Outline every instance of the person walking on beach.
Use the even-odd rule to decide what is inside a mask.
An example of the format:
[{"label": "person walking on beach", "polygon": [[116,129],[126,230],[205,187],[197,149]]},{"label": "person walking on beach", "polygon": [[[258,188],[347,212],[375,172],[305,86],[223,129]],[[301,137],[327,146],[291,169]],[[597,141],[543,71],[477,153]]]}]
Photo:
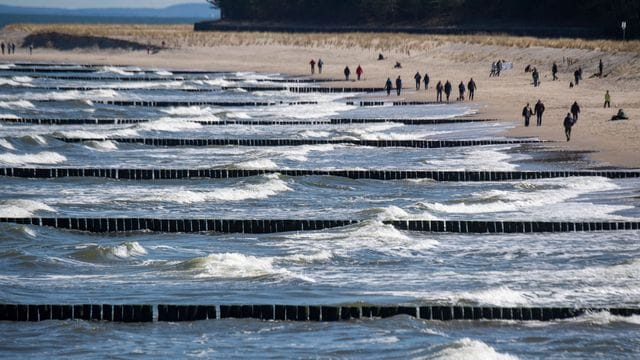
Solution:
[{"label": "person walking on beach", "polygon": [[572,126],[573,126],[575,122],[573,118],[571,113],[567,113],[567,115],[565,118],[563,123],[565,131],[566,140],[570,142],[571,132]]},{"label": "person walking on beach", "polygon": [[12,43],[12,52],[15,56],[16,45],[15,43]]},{"label": "person walking on beach", "polygon": [[322,59],[320,58],[317,63],[318,69],[319,74],[322,74],[322,69],[324,64]]},{"label": "person walking on beach", "polygon": [[29,55],[32,55],[33,49],[33,44],[32,42],[29,46]]},{"label": "person walking on beach", "polygon": [[309,62],[311,69],[311,74],[313,75],[315,72],[315,67],[316,63],[314,59],[310,59],[312,60]]},{"label": "person walking on beach", "polygon": [[442,81],[438,81],[438,82],[436,86],[437,97],[436,101],[441,102],[442,102],[442,98],[443,86],[441,82]]},{"label": "person walking on beach", "polygon": [[557,75],[558,71],[558,67],[555,61],[552,66],[552,71],[553,81],[559,80],[558,79]]},{"label": "person walking on beach", "polygon": [[497,68],[496,64],[494,61],[491,66],[491,68],[490,72],[489,77],[493,77],[496,76]]},{"label": "person walking on beach", "polygon": [[464,101],[464,97],[466,89],[464,83],[461,81],[458,86],[459,92],[459,96],[458,100],[460,101]]},{"label": "person walking on beach", "polygon": [[570,109],[570,111],[573,116],[573,122],[574,124],[577,123],[579,114],[580,112],[580,108],[577,102],[577,101],[573,103]]},{"label": "person walking on beach", "polygon": [[425,72],[423,80],[424,82],[424,86],[425,90],[428,90],[429,81],[430,81],[428,74]]},{"label": "person walking on beach", "polygon": [[422,78],[421,74],[418,71],[414,76],[416,86],[416,90],[420,90],[420,89]]},{"label": "person walking on beach", "polygon": [[532,110],[529,103],[527,103],[525,107],[524,107],[522,111],[522,115],[524,119],[524,126],[527,127],[528,127],[530,122],[530,118],[532,114]]},{"label": "person walking on beach", "polygon": [[385,84],[385,88],[388,96],[390,95],[392,88],[392,82],[390,78],[388,78]]},{"label": "person walking on beach", "polygon": [[611,106],[611,97],[609,91],[610,90],[606,90],[605,96],[604,107],[605,108],[610,108]]},{"label": "person walking on beach", "polygon": [[534,68],[532,72],[532,76],[533,82],[534,87],[538,87],[539,85],[539,74],[537,70],[538,69],[534,67]]},{"label": "person walking on beach", "polygon": [[444,90],[446,97],[447,102],[451,101],[450,100],[450,96],[452,89],[452,84],[447,80],[444,86]]},{"label": "person walking on beach", "polygon": [[601,58],[599,61],[599,67],[598,65],[599,73],[599,77],[602,78],[603,76],[603,63]]},{"label": "person walking on beach", "polygon": [[400,76],[398,76],[396,80],[396,85],[397,95],[399,96],[401,95],[402,85],[402,81]]},{"label": "person walking on beach", "polygon": [[467,87],[469,94],[469,100],[474,100],[474,94],[477,87],[477,86],[473,78],[471,78],[467,85]]},{"label": "person walking on beach", "polygon": [[544,104],[542,103],[540,99],[539,99],[534,107],[534,112],[537,118],[537,122],[536,124],[537,126],[541,126],[542,124],[542,119],[545,108]]},{"label": "person walking on beach", "polygon": [[344,70],[344,73],[346,81],[350,80],[349,79],[350,74],[351,72],[348,66],[346,66]]},{"label": "person walking on beach", "polygon": [[3,56],[5,53],[5,44],[3,41],[1,44],[0,42],[0,46],[2,54]]},{"label": "person walking on beach", "polygon": [[579,84],[580,79],[580,75],[579,70],[575,70],[574,73],[574,82],[575,86],[578,86]]},{"label": "person walking on beach", "polygon": [[362,67],[360,66],[362,65],[358,65],[357,69],[356,70],[357,79],[358,81],[361,80],[361,77],[363,73],[364,72]]}]

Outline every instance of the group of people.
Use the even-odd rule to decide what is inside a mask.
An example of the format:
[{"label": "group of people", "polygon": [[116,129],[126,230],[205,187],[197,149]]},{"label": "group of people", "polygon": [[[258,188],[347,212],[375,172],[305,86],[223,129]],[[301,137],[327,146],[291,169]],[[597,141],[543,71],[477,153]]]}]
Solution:
[{"label": "group of people", "polygon": [[7,55],[15,54],[16,46],[16,44],[14,43],[7,43],[1,42],[0,45],[0,47],[2,55],[5,55],[5,49]]},{"label": "group of people", "polygon": [[315,69],[317,64],[318,72],[320,74],[322,74],[322,71],[324,63],[322,59],[320,57],[317,62],[313,59],[310,60],[309,64],[311,68],[311,73],[312,75],[315,74]]},{"label": "group of people", "polygon": [[491,67],[491,71],[490,72],[489,77],[499,77],[503,68],[503,61],[501,60],[496,61],[498,62],[493,62]]},{"label": "group of people", "polygon": [[543,115],[545,110],[545,107],[541,100],[539,99],[532,110],[529,103],[526,104],[522,111],[522,115],[524,119],[524,123],[525,127],[529,126],[531,116],[536,115],[536,126],[542,126]]}]

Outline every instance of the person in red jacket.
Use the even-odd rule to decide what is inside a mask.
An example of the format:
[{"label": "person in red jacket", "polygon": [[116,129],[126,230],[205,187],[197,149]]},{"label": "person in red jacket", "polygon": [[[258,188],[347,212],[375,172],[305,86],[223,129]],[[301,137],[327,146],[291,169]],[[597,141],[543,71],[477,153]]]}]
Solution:
[{"label": "person in red jacket", "polygon": [[357,80],[361,80],[361,77],[364,72],[361,66],[362,65],[358,65],[357,69],[356,70]]},{"label": "person in red jacket", "polygon": [[311,59],[311,61],[309,62],[311,69],[311,74],[314,74],[315,72],[315,67],[316,63],[315,60]]}]

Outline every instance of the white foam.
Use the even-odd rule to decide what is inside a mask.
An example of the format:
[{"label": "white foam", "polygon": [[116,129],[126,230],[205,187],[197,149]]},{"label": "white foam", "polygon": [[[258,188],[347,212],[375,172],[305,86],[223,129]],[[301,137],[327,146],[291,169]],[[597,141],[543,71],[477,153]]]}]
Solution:
[{"label": "white foam", "polygon": [[423,161],[424,163],[440,170],[456,170],[460,171],[469,170],[511,171],[516,170],[519,166],[507,162],[512,159],[511,155],[501,152],[511,147],[499,147],[491,149],[475,149],[477,148],[461,149],[461,153],[454,156],[444,156],[440,158],[435,158]]},{"label": "white foam", "polygon": [[189,107],[171,107],[166,109],[162,109],[161,112],[171,115],[176,116],[187,116],[191,117],[202,116],[207,116],[214,115],[220,111],[216,110],[209,107],[191,106]]},{"label": "white foam", "polygon": [[15,101],[0,101],[0,108],[8,109],[12,110],[29,109],[35,109],[35,107],[31,102],[24,100],[19,100]]},{"label": "white foam", "polygon": [[114,73],[120,75],[127,76],[131,76],[135,75],[135,73],[128,71],[115,67],[106,66],[101,68],[100,67],[99,73]]},{"label": "white foam", "polygon": [[570,319],[567,321],[575,322],[579,322],[597,325],[606,325],[616,323],[625,323],[637,325],[640,325],[640,316],[636,315],[633,315],[629,317],[612,315],[607,311],[587,311],[584,315],[574,319]]},{"label": "white foam", "polygon": [[163,76],[172,76],[173,74],[172,72],[161,70],[163,71],[158,71],[154,72],[158,75]]},{"label": "white foam", "polygon": [[[524,211],[530,213],[546,214],[546,219],[550,216],[560,216],[566,221],[582,219],[586,216],[606,215],[613,212],[630,208],[628,206],[581,203],[572,203],[567,201],[585,194],[597,192],[614,190],[620,188],[612,180],[599,177],[577,177],[566,179],[547,179],[521,182],[516,185],[514,190],[490,190],[472,194],[469,199],[461,202],[446,203],[419,203],[418,206],[437,212],[469,214],[477,214],[482,213]],[[552,211],[554,206],[561,207],[556,211]],[[538,212],[537,209],[544,209]]]},{"label": "white foam", "polygon": [[47,140],[41,135],[33,134],[35,135],[27,135],[20,138],[21,140],[22,141],[28,144],[37,145],[45,145],[47,144]]},{"label": "white foam", "polygon": [[17,94],[7,95],[13,98],[17,98],[31,100],[53,100],[60,101],[79,100],[100,99],[105,99],[119,97],[119,93],[113,90],[107,89],[99,89],[95,90],[83,91],[76,90],[58,91],[42,93],[35,93],[29,92],[21,94]]},{"label": "white foam", "polygon": [[11,78],[13,80],[20,83],[29,83],[33,82],[34,79],[28,76],[15,76]]},{"label": "white foam", "polygon": [[273,170],[278,168],[277,164],[272,161],[268,159],[257,159],[255,160],[251,160],[234,164],[235,167],[239,169],[245,169],[249,170],[254,169],[258,169]]},{"label": "white foam", "polygon": [[0,114],[0,118],[4,118],[19,119],[19,117],[14,114]]},{"label": "white foam", "polygon": [[285,269],[274,266],[274,258],[270,257],[260,257],[252,256],[236,253],[219,253],[197,258],[178,264],[178,269],[190,271],[195,278],[222,278],[226,279],[233,278],[239,279],[246,278],[255,278],[269,276],[280,276],[288,278],[293,277],[309,281],[313,280],[301,276],[297,276]]},{"label": "white foam", "polygon": [[0,154],[0,164],[15,165],[38,164],[59,164],[68,161],[66,157],[60,154],[53,152],[42,152],[34,154],[20,154],[6,153]]},{"label": "white foam", "polygon": [[310,254],[306,255],[307,254],[296,254],[290,255],[285,257],[286,260],[298,263],[311,263],[324,262],[330,260],[334,255],[332,251],[326,250],[322,250],[315,253]]},{"label": "white foam", "polygon": [[9,150],[15,150],[15,147],[7,140],[3,138],[0,138],[0,147],[2,147]]},{"label": "white foam", "polygon": [[519,291],[512,290],[505,286],[501,287],[462,293],[458,298],[453,298],[450,300],[466,303],[470,302],[485,305],[504,307],[526,306],[531,305],[532,295]]},{"label": "white foam", "polygon": [[136,124],[136,128],[143,130],[163,131],[168,132],[178,132],[188,130],[201,129],[202,125],[197,122],[191,121],[186,121],[178,119],[172,118],[161,118],[154,121]]},{"label": "white foam", "polygon": [[118,149],[118,147],[116,143],[110,140],[107,140],[103,141],[94,141],[84,142],[85,146],[91,149],[103,152],[107,152],[114,151]]},{"label": "white foam", "polygon": [[16,199],[14,200],[0,200],[0,212],[3,216],[8,217],[21,218],[28,217],[32,217],[36,211],[56,212],[56,210],[49,206],[44,203],[36,201],[20,199]]},{"label": "white foam", "polygon": [[10,63],[8,64],[0,64],[0,69],[6,70],[16,66],[15,64]]},{"label": "white foam", "polygon": [[225,115],[229,118],[244,119],[251,119],[252,117],[245,112],[230,112]]},{"label": "white foam", "polygon": [[498,353],[495,349],[481,341],[464,338],[446,345],[446,347],[435,354],[432,358],[438,360],[516,360],[519,358],[508,354],[504,354]]},{"label": "white foam", "polygon": [[208,80],[204,80],[204,82],[205,84],[213,86],[226,87],[233,85],[234,83],[221,78],[216,78],[218,79]]}]

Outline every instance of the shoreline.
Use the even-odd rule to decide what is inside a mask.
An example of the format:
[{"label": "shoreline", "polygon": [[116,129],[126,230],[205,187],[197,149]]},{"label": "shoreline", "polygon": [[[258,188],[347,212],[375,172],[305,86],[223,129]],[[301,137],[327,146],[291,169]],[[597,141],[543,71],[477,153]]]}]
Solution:
[{"label": "shoreline", "polygon": [[[360,63],[365,70],[363,81],[335,82],[330,86],[361,87],[382,87],[388,76],[393,81],[399,74],[403,80],[403,94],[399,98],[392,93],[388,100],[435,100],[435,82],[449,79],[453,86],[452,97],[457,97],[457,84],[462,80],[465,84],[472,76],[478,85],[476,95],[477,113],[471,117],[493,118],[516,125],[502,134],[509,137],[534,137],[554,142],[544,146],[555,150],[588,153],[588,157],[600,167],[640,168],[640,100],[640,53],[611,53],[577,49],[527,48],[455,43],[434,44],[430,49],[416,52],[404,48],[387,51],[385,61],[377,61],[378,50],[358,48],[342,48],[310,47],[295,45],[223,45],[211,47],[190,47],[166,49],[149,56],[146,51],[100,50],[95,49],[66,51],[35,49],[31,57],[25,49],[19,49],[16,55],[0,57],[0,62],[47,62],[101,64],[122,64],[179,70],[192,69],[239,72],[276,73],[289,76],[311,77],[308,61],[320,58],[325,62],[324,73],[313,78],[340,78],[345,64],[349,66],[354,77],[356,68]],[[531,126],[527,128],[523,127],[520,114],[526,101],[533,106],[538,98],[542,99],[546,108],[542,127]],[[581,118],[574,128],[571,141],[565,142],[562,120],[573,100],[582,106]],[[491,59],[506,58],[514,63],[514,70],[505,71],[501,77],[487,77]],[[416,70],[423,74],[426,68],[431,78],[429,91],[415,90],[413,76]],[[542,85],[536,88],[531,85],[530,74],[523,72],[524,64],[532,64],[540,69]],[[574,66],[582,66],[585,80],[571,90],[568,85]],[[609,76],[604,79],[590,78],[600,57],[605,62]],[[631,119],[621,121],[607,121],[619,108],[623,108]],[[550,66],[553,58],[560,66],[559,81],[551,81]],[[610,89],[613,100],[611,109],[602,109],[604,91]],[[561,61],[569,58],[578,65],[569,66]],[[396,61],[403,63],[403,69],[392,69]],[[387,95],[370,98],[387,99]]]}]

